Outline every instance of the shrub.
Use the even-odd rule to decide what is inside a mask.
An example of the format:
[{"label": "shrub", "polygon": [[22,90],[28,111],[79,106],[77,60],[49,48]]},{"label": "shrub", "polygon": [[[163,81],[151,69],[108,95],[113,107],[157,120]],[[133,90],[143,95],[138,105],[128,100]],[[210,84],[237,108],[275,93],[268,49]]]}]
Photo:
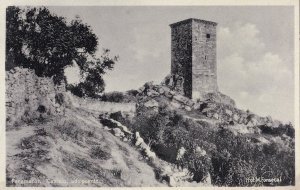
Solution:
[{"label": "shrub", "polygon": [[260,130],[261,128],[262,133],[267,134],[268,134],[276,136],[282,136],[284,134],[292,138],[296,137],[295,136],[295,131],[293,126],[291,125],[293,124],[285,124],[287,125],[280,124],[277,128],[273,127],[271,127],[264,125],[259,126]]},{"label": "shrub", "polygon": [[38,106],[37,111],[41,113],[45,113],[46,111],[46,107],[43,105],[39,105],[39,108]]},{"label": "shrub", "polygon": [[111,170],[112,175],[116,178],[119,179],[121,179],[122,171],[121,169],[115,169]]},{"label": "shrub", "polygon": [[127,91],[127,94],[130,96],[134,96],[135,97],[139,92],[136,90],[131,90]]},{"label": "shrub", "polygon": [[112,156],[107,150],[105,150],[100,146],[95,146],[97,147],[92,147],[91,152],[90,154],[91,158],[97,159],[106,160],[110,159]]},{"label": "shrub", "polygon": [[103,95],[102,95],[101,99],[102,101],[113,102],[123,102],[123,101],[125,97],[123,93],[121,92],[109,92],[111,93],[106,93]]},{"label": "shrub", "polygon": [[59,93],[55,95],[55,102],[61,105],[64,103],[64,95],[61,93]]},{"label": "shrub", "polygon": [[66,86],[67,91],[68,90],[73,94],[79,97],[84,97],[84,93],[81,87],[80,88],[80,84],[77,85],[69,84]]},{"label": "shrub", "polygon": [[74,167],[80,170],[89,170],[87,169],[91,168],[92,164],[87,160],[83,158],[80,158],[76,157],[72,164],[73,164]]}]

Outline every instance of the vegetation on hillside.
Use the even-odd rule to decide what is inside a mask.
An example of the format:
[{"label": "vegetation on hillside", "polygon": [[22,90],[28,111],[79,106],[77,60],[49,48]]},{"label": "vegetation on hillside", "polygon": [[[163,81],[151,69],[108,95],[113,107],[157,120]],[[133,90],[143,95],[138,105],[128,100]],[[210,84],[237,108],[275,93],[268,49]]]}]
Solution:
[{"label": "vegetation on hillside", "polygon": [[[162,159],[175,164],[179,167],[186,168],[194,174],[193,181],[201,182],[210,174],[213,185],[222,186],[239,186],[272,185],[295,185],[294,127],[290,125],[282,125],[275,129],[265,126],[258,126],[259,129],[253,134],[235,134],[228,128],[228,124],[220,123],[216,126],[204,121],[196,121],[190,118],[186,118],[182,115],[165,107],[160,107],[159,112],[150,114],[146,112],[140,112],[131,122],[133,129],[140,132],[146,143],[150,144],[154,152]],[[260,177],[263,179],[280,178],[281,182],[274,182],[272,183],[260,181],[253,184],[246,180],[252,177]],[[183,147],[186,151],[182,158],[178,159],[178,150]],[[129,121],[116,117],[119,120],[128,124]],[[266,143],[262,142],[260,138],[267,139]]]},{"label": "vegetation on hillside", "polygon": [[79,111],[73,108],[67,109],[64,116],[53,116],[31,122],[19,123],[17,130],[11,130],[6,132],[7,139],[9,140],[6,146],[7,161],[6,162],[6,185],[10,187],[36,187],[97,187],[126,187],[149,186],[164,186],[156,180],[153,168],[146,163],[141,157],[140,153],[134,148],[123,142],[109,132],[103,129],[93,113]]}]

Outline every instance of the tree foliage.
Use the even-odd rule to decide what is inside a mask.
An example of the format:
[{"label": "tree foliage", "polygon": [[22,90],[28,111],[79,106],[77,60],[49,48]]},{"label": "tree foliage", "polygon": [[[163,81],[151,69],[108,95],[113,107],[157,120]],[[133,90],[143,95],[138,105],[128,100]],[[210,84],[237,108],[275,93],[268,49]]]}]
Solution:
[{"label": "tree foliage", "polygon": [[82,22],[79,17],[68,23],[64,17],[58,16],[52,13],[45,7],[21,9],[17,7],[12,6],[7,8],[6,13],[6,71],[16,66],[20,66],[33,69],[38,76],[52,77],[54,82],[58,83],[64,79],[64,70],[67,66],[71,66],[75,63],[79,66],[82,82],[72,87],[79,88],[82,93],[86,96],[91,96],[104,90],[104,82],[102,77],[106,70],[111,70],[117,60],[118,57],[110,58],[108,49],[104,50],[103,56],[97,57],[96,54],[98,43],[98,38],[93,32],[90,26]]}]

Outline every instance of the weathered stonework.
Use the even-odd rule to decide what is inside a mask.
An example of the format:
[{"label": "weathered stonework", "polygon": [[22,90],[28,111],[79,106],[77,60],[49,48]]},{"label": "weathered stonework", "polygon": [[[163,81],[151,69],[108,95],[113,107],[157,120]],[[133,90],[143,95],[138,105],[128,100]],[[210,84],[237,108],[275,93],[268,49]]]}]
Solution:
[{"label": "weathered stonework", "polygon": [[6,125],[8,129],[12,127],[21,120],[27,122],[39,118],[43,115],[63,115],[65,108],[62,101],[64,101],[65,87],[64,83],[58,86],[54,84],[52,79],[46,77],[44,78],[36,76],[33,70],[22,68],[16,67],[6,72]]},{"label": "weathered stonework", "polygon": [[208,93],[218,92],[217,79],[216,48],[216,29],[217,23],[213,22],[196,19],[188,19],[170,25],[171,27],[171,75],[180,75],[183,79],[182,89],[185,96],[195,99],[199,98]]}]

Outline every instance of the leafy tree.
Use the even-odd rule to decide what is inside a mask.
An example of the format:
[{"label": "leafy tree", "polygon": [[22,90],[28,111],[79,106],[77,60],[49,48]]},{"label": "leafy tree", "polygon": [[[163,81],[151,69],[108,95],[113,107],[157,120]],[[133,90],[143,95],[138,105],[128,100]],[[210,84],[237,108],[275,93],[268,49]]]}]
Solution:
[{"label": "leafy tree", "polygon": [[111,70],[117,60],[118,57],[110,58],[109,54],[109,50],[105,49],[102,57],[96,57],[96,53],[98,44],[98,38],[92,31],[91,27],[81,21],[78,17],[70,22],[67,22],[65,18],[51,13],[46,7],[21,9],[17,7],[12,6],[7,8],[6,13],[6,26],[7,30],[6,35],[6,71],[16,66],[20,66],[33,69],[38,76],[52,77],[55,83],[60,83],[64,79],[64,70],[67,66],[74,65],[74,61],[79,66],[82,82],[75,86],[70,86],[81,90],[84,96],[92,96],[104,90],[104,82],[102,77],[106,70]]}]

